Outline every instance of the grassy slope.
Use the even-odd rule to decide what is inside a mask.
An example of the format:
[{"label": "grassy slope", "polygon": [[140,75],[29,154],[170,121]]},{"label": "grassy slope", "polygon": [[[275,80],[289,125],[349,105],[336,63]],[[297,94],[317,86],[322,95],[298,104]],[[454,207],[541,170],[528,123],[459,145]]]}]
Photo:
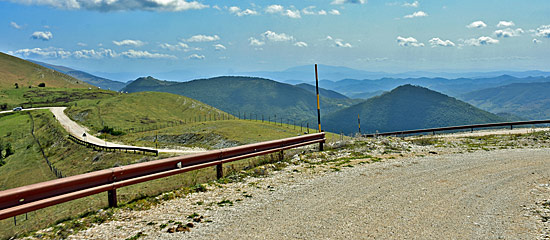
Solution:
[{"label": "grassy slope", "polygon": [[329,131],[352,133],[357,132],[357,115],[361,115],[361,125],[363,133],[371,133],[377,130],[381,132],[407,130],[425,128],[451,126],[506,121],[501,117],[479,109],[463,102],[426,88],[408,85],[404,85],[393,90],[378,97],[371,98],[365,102],[328,115],[324,118],[325,128]]},{"label": "grassy slope", "polygon": [[79,101],[76,106],[72,106],[67,110],[67,114],[74,120],[97,131],[106,126],[124,129],[137,128],[160,125],[165,123],[182,121],[185,119],[193,118],[200,115],[203,119],[205,115],[216,115],[225,114],[224,112],[195,100],[186,97],[168,93],[148,92],[142,92],[130,94],[121,94],[114,97],[101,100],[87,100]]},{"label": "grassy slope", "polygon": [[74,102],[84,99],[97,99],[108,98],[117,95],[118,93],[112,91],[93,89],[78,89],[56,88],[34,88],[30,89],[26,88],[22,88],[18,89],[0,89],[0,105],[7,104],[7,110],[17,106],[22,106],[25,108],[45,106],[65,106],[74,105]]},{"label": "grassy slope", "polygon": [[37,87],[39,83],[45,83],[47,87],[78,88],[84,88],[91,87],[91,85],[64,74],[58,72],[28,61],[2,53],[0,53],[0,89],[9,88],[14,88],[14,84],[18,83],[20,88],[26,88],[29,86]]}]

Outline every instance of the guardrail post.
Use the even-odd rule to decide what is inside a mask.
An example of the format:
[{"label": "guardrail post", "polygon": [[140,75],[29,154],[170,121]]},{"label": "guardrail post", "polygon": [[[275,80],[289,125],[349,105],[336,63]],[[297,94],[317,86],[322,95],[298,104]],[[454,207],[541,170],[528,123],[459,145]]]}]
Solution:
[{"label": "guardrail post", "polygon": [[109,207],[117,207],[117,200],[116,189],[111,190],[107,191],[108,195],[108,201]]},{"label": "guardrail post", "polygon": [[510,130],[513,130],[513,125],[510,125]]},{"label": "guardrail post", "polygon": [[284,159],[284,151],[281,150],[279,153],[279,161],[283,161]]},{"label": "guardrail post", "polygon": [[219,179],[223,178],[223,166],[221,162],[220,164],[216,165],[216,173],[217,179]]}]

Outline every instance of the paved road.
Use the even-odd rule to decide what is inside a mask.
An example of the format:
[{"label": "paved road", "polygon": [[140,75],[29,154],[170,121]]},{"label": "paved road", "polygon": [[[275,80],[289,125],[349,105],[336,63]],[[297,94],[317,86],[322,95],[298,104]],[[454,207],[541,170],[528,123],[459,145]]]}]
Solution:
[{"label": "paved road", "polygon": [[[103,146],[118,147],[136,147],[138,146],[133,146],[114,143],[103,140],[96,137],[88,133],[89,129],[82,126],[72,120],[64,113],[65,107],[43,107],[41,108],[31,108],[21,110],[26,111],[43,109],[47,109],[51,111],[62,126],[70,133],[74,136],[86,141],[99,145]],[[193,153],[206,151],[204,149],[196,148],[183,148],[181,149],[158,149],[159,152],[172,153]],[[11,112],[13,111],[2,111],[0,114],[5,113]],[[153,148],[141,147],[140,148],[152,149]],[[86,137],[84,139],[83,134],[86,133]]]},{"label": "paved road", "polygon": [[[213,223],[192,231],[190,237],[201,239],[535,239],[539,234],[534,220],[526,217],[522,205],[534,205],[531,190],[542,180],[548,181],[550,177],[550,149],[535,150],[519,149],[429,157],[418,159],[410,159],[360,166],[311,180],[299,181],[295,184],[282,188],[274,187],[276,191],[258,195],[232,208],[222,208],[211,215]],[[176,240],[183,235],[169,235]]]}]

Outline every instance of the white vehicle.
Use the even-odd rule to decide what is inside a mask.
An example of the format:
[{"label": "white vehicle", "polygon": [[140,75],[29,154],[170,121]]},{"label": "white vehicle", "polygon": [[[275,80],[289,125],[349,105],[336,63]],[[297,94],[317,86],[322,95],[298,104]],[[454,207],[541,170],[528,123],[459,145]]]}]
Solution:
[{"label": "white vehicle", "polygon": [[12,111],[22,111],[23,108],[21,107],[17,107],[12,109],[14,110]]}]

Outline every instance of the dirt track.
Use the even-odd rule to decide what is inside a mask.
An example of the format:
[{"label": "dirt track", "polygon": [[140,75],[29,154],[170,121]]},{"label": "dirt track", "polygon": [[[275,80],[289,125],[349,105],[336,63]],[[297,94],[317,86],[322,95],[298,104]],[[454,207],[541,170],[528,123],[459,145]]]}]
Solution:
[{"label": "dirt track", "polygon": [[299,183],[289,190],[279,189],[262,198],[253,198],[246,208],[240,207],[221,209],[213,215],[214,223],[191,233],[194,237],[206,239],[397,239],[535,239],[539,234],[534,220],[528,217],[522,205],[534,205],[533,195],[529,192],[541,181],[548,181],[550,174],[550,150],[508,150],[412,159],[371,165],[355,168]]}]

